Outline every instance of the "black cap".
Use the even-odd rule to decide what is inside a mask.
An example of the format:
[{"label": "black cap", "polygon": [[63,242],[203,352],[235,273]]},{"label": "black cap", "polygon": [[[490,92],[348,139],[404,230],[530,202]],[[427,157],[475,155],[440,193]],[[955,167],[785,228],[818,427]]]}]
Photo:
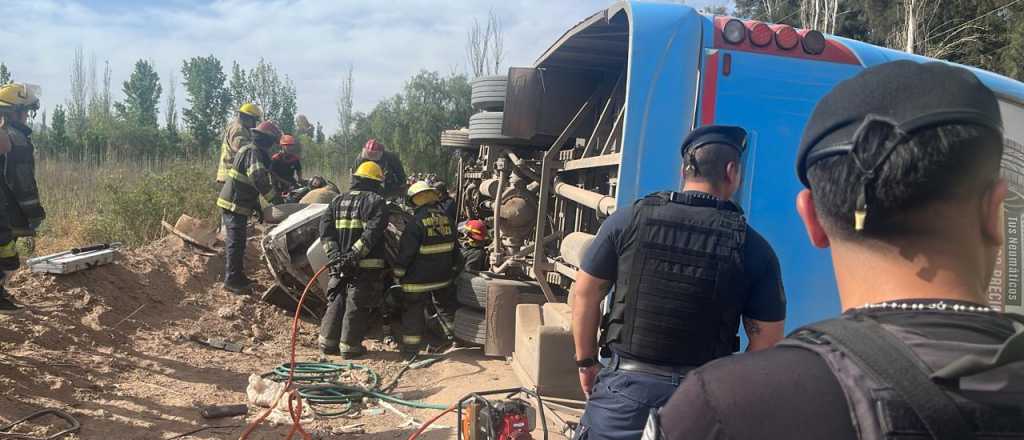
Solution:
[{"label": "black cap", "polygon": [[737,126],[721,125],[708,125],[696,129],[690,132],[683,142],[681,148],[681,154],[684,158],[689,150],[694,149],[710,144],[724,144],[732,147],[741,153],[745,152],[746,146],[747,131],[742,128]]},{"label": "black cap", "polygon": [[849,154],[854,150],[861,128],[871,123],[882,123],[891,125],[899,136],[876,163],[866,164],[868,174],[873,174],[887,159],[891,150],[908,139],[915,131],[943,125],[964,124],[978,125],[1002,132],[1002,119],[996,95],[967,69],[942,62],[919,63],[910,61],[895,61],[866,69],[855,76],[840,83],[818,102],[804,130],[796,166],[799,179],[808,188],[807,170],[817,162],[829,157]]}]

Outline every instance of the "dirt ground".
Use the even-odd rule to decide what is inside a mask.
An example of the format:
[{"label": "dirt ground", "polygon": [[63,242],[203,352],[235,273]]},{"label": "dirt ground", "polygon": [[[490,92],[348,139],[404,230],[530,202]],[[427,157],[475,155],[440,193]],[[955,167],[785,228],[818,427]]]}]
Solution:
[{"label": "dirt ground", "polygon": [[[27,308],[23,313],[0,318],[0,426],[43,408],[62,409],[77,418],[83,427],[74,439],[238,439],[248,422],[263,410],[250,404],[248,416],[208,420],[198,414],[202,406],[245,403],[249,375],[266,373],[287,360],[292,315],[253,297],[233,295],[219,288],[218,277],[223,272],[223,258],[199,255],[173,236],[139,249],[122,251],[117,263],[65,276],[34,274],[24,270],[15,274],[9,285],[12,295]],[[395,391],[406,399],[447,405],[469,392],[520,386],[506,360],[484,357],[479,349],[460,351],[431,367],[405,372]],[[304,426],[318,438],[350,438],[385,439],[407,438],[414,429],[403,418],[370,402],[354,415],[311,421]],[[374,369],[387,384],[403,366],[398,352],[370,339],[371,354],[357,363]],[[316,326],[305,322],[301,323],[297,361],[317,361]],[[256,242],[252,241],[246,265],[261,290],[273,282],[259,258]],[[195,338],[219,337],[245,345],[240,354],[196,344]],[[250,439],[279,439],[287,435],[288,426],[263,424]],[[396,407],[421,422],[439,412]],[[421,438],[438,439],[455,437],[453,429],[435,429]],[[452,428],[456,422],[452,415],[437,422]],[[189,436],[175,437],[205,427],[209,428]],[[38,427],[34,433],[41,434],[46,428]]]}]

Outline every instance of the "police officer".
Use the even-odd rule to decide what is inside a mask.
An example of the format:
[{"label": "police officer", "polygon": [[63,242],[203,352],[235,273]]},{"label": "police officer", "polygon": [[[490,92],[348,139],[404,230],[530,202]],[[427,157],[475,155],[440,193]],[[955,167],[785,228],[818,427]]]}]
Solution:
[{"label": "police officer", "polygon": [[[605,220],[587,252],[573,289],[572,327],[581,386],[589,397],[576,439],[638,439],[651,408],[661,407],[689,371],[709,361],[731,354],[739,349],[738,327],[742,316],[750,343],[748,350],[768,348],[782,338],[785,303],[777,258],[767,241],[746,223],[741,209],[730,200],[741,183],[740,157],[746,147],[746,131],[734,126],[705,126],[692,131],[682,144],[684,181],[683,192],[661,192],[648,195],[629,208],[621,209]],[[610,311],[603,319],[601,343],[612,359],[603,369],[597,360],[597,332],[601,318],[600,303],[612,284],[614,288]]]},{"label": "police officer", "polygon": [[395,263],[394,272],[403,291],[403,301],[401,351],[406,354],[415,354],[420,350],[425,326],[424,309],[429,301],[436,300],[440,305],[442,315],[449,315],[454,312],[451,299],[446,294],[457,270],[462,263],[456,245],[455,229],[449,218],[437,204],[440,196],[437,191],[425,182],[419,181],[410,186],[408,193],[415,208],[414,220],[408,223],[400,239],[398,256]]},{"label": "police officer", "polygon": [[354,162],[356,167],[367,161],[372,161],[377,163],[384,171],[385,178],[384,187],[384,192],[385,198],[400,198],[405,191],[407,178],[401,161],[398,155],[390,151],[386,151],[385,145],[381,142],[374,139],[369,139],[366,143]]},{"label": "police officer", "polygon": [[806,188],[797,197],[797,209],[813,246],[830,248],[843,316],[800,329],[773,349],[720,361],[692,373],[661,413],[661,435],[671,439],[753,438],[862,439],[905,438],[968,439],[1024,437],[1024,317],[1002,313],[987,306],[987,287],[1004,239],[1003,205],[1008,185],[999,175],[1003,151],[1002,120],[998,98],[967,69],[946,64],[898,61],[869,68],[839,84],[818,103],[805,129],[797,163],[798,176]]},{"label": "police officer", "polygon": [[384,258],[384,232],[387,227],[385,201],[382,196],[383,172],[376,163],[368,161],[359,166],[353,175],[351,190],[333,199],[321,221],[320,232],[322,245],[331,263],[328,293],[329,306],[322,320],[319,341],[321,351],[325,354],[339,354],[348,359],[359,357],[367,352],[362,343],[367,327],[370,307],[375,299],[383,295],[386,264]]},{"label": "police officer", "polygon": [[241,148],[235,156],[217,202],[217,206],[222,209],[222,221],[226,229],[225,240],[225,269],[224,288],[232,292],[240,293],[250,288],[253,282],[245,276],[243,268],[244,257],[247,240],[247,227],[248,219],[253,216],[262,221],[261,195],[270,204],[280,203],[280,196],[275,192],[270,169],[270,150],[278,141],[281,136],[281,130],[271,121],[263,121],[253,131],[253,142]]},{"label": "police officer", "polygon": [[20,263],[16,247],[17,237],[33,236],[46,215],[41,203],[35,176],[34,148],[30,138],[32,131],[27,125],[30,114],[38,110],[39,104],[37,87],[19,83],[11,83],[0,86],[0,138],[0,191],[0,313],[12,313],[20,311],[20,307],[13,302],[4,287],[7,274],[17,269]]}]

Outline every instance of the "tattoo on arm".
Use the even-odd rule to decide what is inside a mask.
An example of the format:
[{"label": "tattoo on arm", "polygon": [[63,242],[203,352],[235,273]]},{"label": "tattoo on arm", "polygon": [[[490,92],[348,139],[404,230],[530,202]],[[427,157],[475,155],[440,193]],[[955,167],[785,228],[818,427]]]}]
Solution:
[{"label": "tattoo on arm", "polygon": [[746,331],[752,335],[757,335],[761,334],[762,330],[759,324],[755,320],[748,318],[743,318],[744,328],[745,326]]}]

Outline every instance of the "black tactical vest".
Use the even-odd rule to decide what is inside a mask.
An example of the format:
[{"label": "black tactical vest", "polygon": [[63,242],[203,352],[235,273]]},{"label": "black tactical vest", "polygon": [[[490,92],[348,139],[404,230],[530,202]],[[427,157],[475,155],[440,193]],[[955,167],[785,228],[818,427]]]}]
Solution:
[{"label": "black tactical vest", "polygon": [[[798,330],[781,342],[779,346],[799,347],[816,353],[824,360],[839,382],[846,398],[852,423],[859,439],[879,440],[949,438],[968,439],[1024,439],[1024,335],[1024,317],[1008,315],[1021,337],[1016,342],[1002,345],[978,342],[970,343],[931,340],[918,333],[895,326],[880,324],[868,317],[847,315],[842,318],[814,324]],[[903,345],[905,356],[917,370],[892,375],[902,381],[918,373],[923,384],[910,392],[925,410],[922,416],[900,391],[901,387],[883,380],[877,371],[872,371],[867,357],[875,357],[874,364],[893,366],[895,356],[887,356],[879,342],[885,340]],[[856,338],[860,341],[870,341],[871,346],[855,348],[846,346],[819,330],[840,320],[846,325],[869,326],[889,333],[883,337]],[[922,388],[934,388],[935,399],[920,399]],[[957,419],[948,429],[938,429],[941,435],[931,435],[934,426],[952,423],[949,419]],[[941,411],[943,399],[949,406],[946,418]],[[963,429],[963,433],[954,433],[958,426]],[[992,361],[1001,357],[1002,365]],[[869,355],[858,354],[858,350]]]},{"label": "black tactical vest", "polygon": [[742,250],[746,237],[747,225],[740,208],[728,201],[720,201],[702,193],[661,192],[647,196],[634,204],[633,220],[621,237],[622,244],[611,312],[605,318],[602,342],[618,354],[642,361],[666,365],[697,366],[734,352],[739,348],[738,330],[741,310],[748,288],[743,266]]}]

